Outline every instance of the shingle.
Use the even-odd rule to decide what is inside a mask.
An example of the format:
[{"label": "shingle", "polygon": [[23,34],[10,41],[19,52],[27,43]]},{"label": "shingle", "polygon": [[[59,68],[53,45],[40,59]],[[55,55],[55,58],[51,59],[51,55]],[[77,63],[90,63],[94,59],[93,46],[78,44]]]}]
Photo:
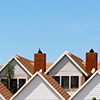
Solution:
[{"label": "shingle", "polygon": [[[22,65],[24,65],[25,68],[32,74],[34,74],[34,61],[27,59],[18,55],[14,56],[20,61]],[[52,62],[48,62],[47,64],[46,62],[46,71],[53,63]]]},{"label": "shingle", "polygon": [[7,100],[8,100],[13,96],[11,92],[6,88],[2,82],[0,82],[0,92],[3,97]]}]

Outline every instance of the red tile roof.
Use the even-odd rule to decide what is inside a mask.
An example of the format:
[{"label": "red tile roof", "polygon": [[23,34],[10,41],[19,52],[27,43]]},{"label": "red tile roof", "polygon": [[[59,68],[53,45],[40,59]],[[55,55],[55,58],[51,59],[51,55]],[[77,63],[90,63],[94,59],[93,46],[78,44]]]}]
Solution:
[{"label": "red tile roof", "polygon": [[0,70],[3,66],[4,65],[0,65]]},{"label": "red tile roof", "polygon": [[20,61],[22,65],[24,65],[25,68],[32,74],[34,74],[34,67],[33,69],[34,65],[33,62],[34,64],[34,62],[25,58],[18,55],[14,56]]},{"label": "red tile roof", "polygon": [[[27,59],[18,55],[14,56],[20,61],[22,65],[24,65],[25,68],[32,74],[34,74],[34,61]],[[46,71],[53,63],[52,62],[48,62],[47,64],[46,62]]]},{"label": "red tile roof", "polygon": [[0,92],[3,97],[7,100],[8,100],[13,96],[11,92],[6,88],[2,82],[0,82]]},{"label": "red tile roof", "polygon": [[64,100],[68,100],[70,96],[58,83],[50,76],[42,73],[40,73],[52,86],[66,99]]}]

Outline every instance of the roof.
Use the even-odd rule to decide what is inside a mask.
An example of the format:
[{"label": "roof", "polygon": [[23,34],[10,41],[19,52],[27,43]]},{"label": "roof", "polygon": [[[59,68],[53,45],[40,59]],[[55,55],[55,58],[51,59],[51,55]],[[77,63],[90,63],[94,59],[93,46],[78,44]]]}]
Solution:
[{"label": "roof", "polygon": [[85,82],[73,95],[68,99],[71,100],[84,88],[89,82],[91,82],[92,79],[98,74],[100,77],[100,70],[98,70]]},{"label": "roof", "polygon": [[23,86],[15,93],[11,99],[12,100],[22,91],[23,91],[24,88],[37,76],[35,75],[39,75],[43,80],[44,81],[48,84],[53,91],[63,99],[61,100],[68,100],[68,99],[70,96],[69,95],[58,83],[50,76],[42,73],[36,72]]},{"label": "roof", "polygon": [[0,65],[0,70],[3,66],[4,65]]},{"label": "roof", "polygon": [[13,96],[11,92],[6,88],[2,82],[0,82],[0,92],[3,97],[7,100],[8,100]]},{"label": "roof", "polygon": [[24,67],[32,74],[34,74],[34,70],[33,65],[34,67],[34,62],[30,60],[25,58],[18,55],[16,55],[15,58],[17,58],[21,63],[21,65],[22,63]]},{"label": "roof", "polygon": [[[24,65],[24,68],[25,66],[27,70],[32,74],[34,74],[34,61],[27,59],[18,55],[14,56]],[[52,62],[47,62],[46,65],[46,70],[54,63]]]},{"label": "roof", "polygon": [[[26,71],[27,72],[28,72],[31,77],[34,73],[34,61],[27,59],[18,55],[17,55],[13,57],[7,62],[7,63],[11,61],[13,59],[15,59],[19,64],[20,62],[20,64]],[[48,62],[47,64],[46,62],[46,71],[53,63],[52,62]],[[5,66],[1,65],[0,66],[0,71],[2,71],[7,64],[3,65]]]},{"label": "roof", "polygon": [[52,62],[47,62],[46,65],[46,70],[54,63]]},{"label": "roof", "polygon": [[67,51],[65,51],[55,62],[55,63],[50,66],[45,73],[46,74],[51,70],[52,70],[55,65],[65,56],[67,56],[79,69],[80,70],[87,76],[88,76],[88,74],[83,63],[83,60],[80,58]]}]

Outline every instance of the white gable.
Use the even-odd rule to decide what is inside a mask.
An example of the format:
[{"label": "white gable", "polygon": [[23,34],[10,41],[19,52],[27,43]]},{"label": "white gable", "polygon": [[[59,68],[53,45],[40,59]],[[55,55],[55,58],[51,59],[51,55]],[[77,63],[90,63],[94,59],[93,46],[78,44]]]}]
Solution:
[{"label": "white gable", "polygon": [[[19,76],[23,75],[21,76],[27,76],[28,74],[22,67],[15,59],[13,59],[9,62],[11,62],[15,69],[14,71],[14,75]],[[4,76],[5,72],[5,69],[4,69],[3,69],[0,74],[0,76]],[[5,68],[8,66],[6,64]]]},{"label": "white gable", "polygon": [[0,96],[0,100],[4,100],[1,98]]},{"label": "white gable", "polygon": [[91,77],[86,83],[84,83],[82,87],[68,100],[92,100],[93,97],[97,97],[95,98],[98,100],[100,99],[100,74],[97,74],[100,72],[96,72],[96,75],[92,76]]},{"label": "white gable", "polygon": [[37,75],[23,90],[12,100],[61,100],[61,98],[59,98],[57,94],[47,85],[49,84],[47,84],[42,80],[44,79],[39,78],[41,77]]},{"label": "white gable", "polygon": [[76,73],[81,74],[82,73],[72,61],[66,56],[65,56],[52,68],[54,69],[50,70],[49,75],[58,74],[65,74],[74,73],[75,74]]},{"label": "white gable", "polygon": [[[47,69],[47,71],[44,73],[47,74],[54,69],[55,66],[59,66],[58,69],[55,70],[58,70],[56,71],[57,74],[57,71],[61,71],[61,72],[64,72],[65,69],[67,72],[69,72],[69,69],[70,71],[75,73],[75,72],[81,72],[81,73],[84,73],[84,75],[88,76],[88,74],[72,58],[69,54],[71,54],[69,52],[66,51],[55,61],[53,65]],[[66,65],[70,67],[66,69]],[[63,67],[63,69],[61,67]],[[53,73],[55,72],[53,71]],[[65,58],[66,57],[66,58]],[[59,64],[59,65],[58,64]],[[56,68],[57,68],[57,67]],[[70,69],[71,69],[71,70]],[[50,75],[51,75],[51,74]]]}]

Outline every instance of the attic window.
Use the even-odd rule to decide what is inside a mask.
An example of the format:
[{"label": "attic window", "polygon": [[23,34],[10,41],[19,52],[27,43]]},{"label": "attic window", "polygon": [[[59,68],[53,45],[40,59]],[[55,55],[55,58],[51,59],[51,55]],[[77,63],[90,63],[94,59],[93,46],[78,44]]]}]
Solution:
[{"label": "attic window", "polygon": [[79,76],[71,76],[71,88],[78,88],[79,82]]},{"label": "attic window", "polygon": [[65,88],[69,88],[69,76],[62,76],[61,85],[61,86]]}]

